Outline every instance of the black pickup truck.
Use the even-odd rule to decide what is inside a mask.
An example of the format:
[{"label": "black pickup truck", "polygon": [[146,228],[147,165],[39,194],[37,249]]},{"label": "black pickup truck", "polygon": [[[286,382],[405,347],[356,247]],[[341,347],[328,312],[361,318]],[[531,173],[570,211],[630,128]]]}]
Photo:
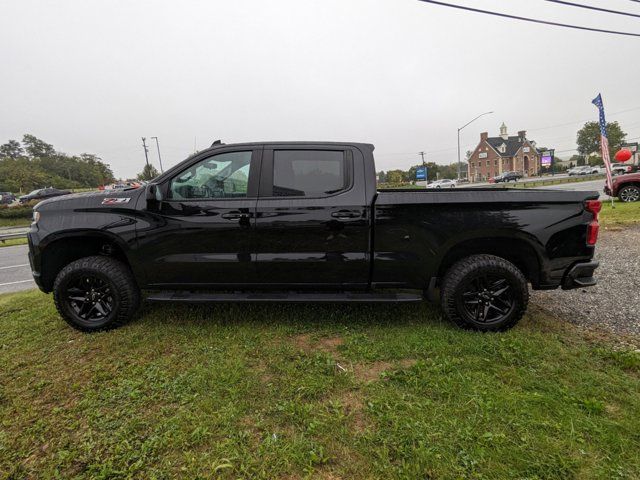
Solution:
[{"label": "black pickup truck", "polygon": [[59,314],[74,327],[87,332],[121,325],[135,314],[145,290],[146,300],[194,302],[400,302],[440,300],[447,316],[461,327],[493,331],[508,329],[522,317],[528,304],[528,283],[534,290],[593,286],[597,263],[592,261],[598,230],[599,200],[596,192],[497,189],[377,190],[372,145],[359,143],[281,142],[277,143],[217,144],[184,160],[143,188],[69,195],[38,203],[28,237],[33,275],[42,292],[52,292]]}]

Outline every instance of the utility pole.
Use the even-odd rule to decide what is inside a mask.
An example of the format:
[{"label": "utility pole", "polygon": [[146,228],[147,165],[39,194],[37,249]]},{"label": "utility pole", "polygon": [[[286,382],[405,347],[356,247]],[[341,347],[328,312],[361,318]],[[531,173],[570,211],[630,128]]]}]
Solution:
[{"label": "utility pole", "polygon": [[159,137],[155,136],[150,138],[155,139],[156,143],[158,156],[159,160],[160,170],[161,168],[161,173],[163,173],[163,168],[161,158],[159,145],[158,138]]},{"label": "utility pole", "polygon": [[417,153],[421,156],[422,162],[422,166],[425,172],[425,180],[424,178],[425,184],[425,188],[427,184],[428,186],[428,178],[425,161],[425,154],[427,154],[423,151]]},{"label": "utility pole", "polygon": [[146,162],[146,165],[149,166],[148,153],[148,148],[146,144],[146,138],[144,137],[142,137],[142,142],[144,150]]}]

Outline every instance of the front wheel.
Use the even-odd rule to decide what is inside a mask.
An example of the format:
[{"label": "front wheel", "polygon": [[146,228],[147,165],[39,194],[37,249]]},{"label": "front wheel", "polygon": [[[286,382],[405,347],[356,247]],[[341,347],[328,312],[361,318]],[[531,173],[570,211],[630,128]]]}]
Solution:
[{"label": "front wheel", "polygon": [[633,185],[623,187],[618,194],[620,201],[625,202],[635,202],[640,200],[640,187]]},{"label": "front wheel", "polygon": [[441,301],[447,317],[462,328],[484,331],[502,331],[513,327],[523,316],[527,307],[529,295],[526,279],[521,271],[512,263],[502,258],[491,255],[473,255],[458,261],[445,274],[441,287]]},{"label": "front wheel", "polygon": [[53,288],[54,302],[59,313],[67,323],[79,330],[87,332],[114,328],[122,325],[132,318],[140,303],[140,292],[131,272],[125,264],[111,257],[101,256],[92,256],[79,259],[70,263],[60,271],[55,280]]}]

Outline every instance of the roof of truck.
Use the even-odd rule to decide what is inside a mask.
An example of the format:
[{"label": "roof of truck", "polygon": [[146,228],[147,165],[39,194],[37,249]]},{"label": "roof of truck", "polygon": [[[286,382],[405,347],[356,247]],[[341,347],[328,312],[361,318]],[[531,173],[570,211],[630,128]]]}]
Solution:
[{"label": "roof of truck", "polygon": [[249,146],[272,145],[276,146],[281,145],[312,146],[324,145],[335,146],[353,145],[366,147],[372,150],[375,148],[373,144],[362,142],[354,142],[346,141],[342,142],[334,141],[267,141],[232,143],[228,144],[222,143],[216,143],[219,141],[215,141],[208,149],[213,149],[226,147]]}]

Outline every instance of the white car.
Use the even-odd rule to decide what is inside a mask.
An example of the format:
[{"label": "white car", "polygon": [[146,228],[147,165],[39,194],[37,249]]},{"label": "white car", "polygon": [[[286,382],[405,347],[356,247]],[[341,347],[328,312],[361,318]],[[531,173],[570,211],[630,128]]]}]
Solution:
[{"label": "white car", "polygon": [[427,188],[452,188],[456,187],[457,183],[456,180],[448,179],[440,179],[442,180],[437,180],[432,182],[427,185]]}]

